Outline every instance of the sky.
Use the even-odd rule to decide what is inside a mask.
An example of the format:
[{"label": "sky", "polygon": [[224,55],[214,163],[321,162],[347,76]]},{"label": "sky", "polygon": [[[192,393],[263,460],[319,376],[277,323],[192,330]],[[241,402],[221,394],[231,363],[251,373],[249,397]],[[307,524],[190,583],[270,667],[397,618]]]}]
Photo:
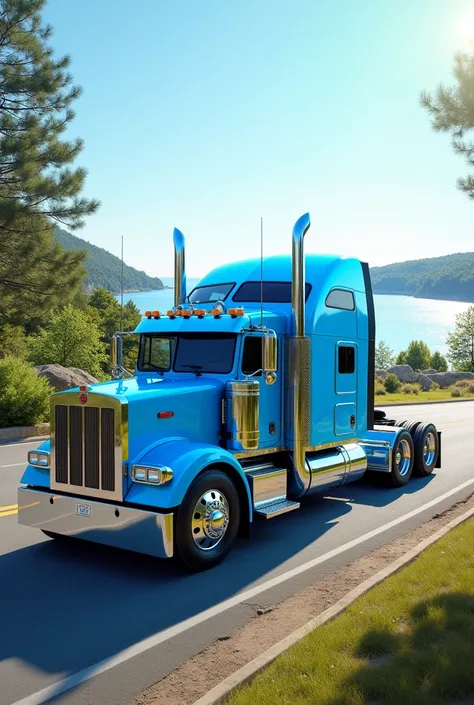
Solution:
[{"label": "sky", "polygon": [[456,189],[456,177],[469,173],[469,166],[451,150],[449,136],[432,133],[427,113],[419,106],[419,93],[453,81],[451,71],[454,52],[469,49],[468,38],[474,36],[474,2],[468,0],[150,0],[48,0],[43,19],[53,25],[52,46],[56,55],[70,54],[73,80],[84,88],[67,136],[84,138],[85,148],[76,162],[88,170],[85,194],[100,199],[102,208],[75,234],[118,255],[123,234],[125,262],[154,276],[170,276],[173,270],[172,227],[179,227],[186,236],[187,275],[200,276],[224,262],[260,256],[260,221],[263,217],[265,255],[290,252],[292,225],[303,212],[310,211],[313,226],[306,237],[307,251],[356,256],[372,265],[474,250],[474,203]]}]

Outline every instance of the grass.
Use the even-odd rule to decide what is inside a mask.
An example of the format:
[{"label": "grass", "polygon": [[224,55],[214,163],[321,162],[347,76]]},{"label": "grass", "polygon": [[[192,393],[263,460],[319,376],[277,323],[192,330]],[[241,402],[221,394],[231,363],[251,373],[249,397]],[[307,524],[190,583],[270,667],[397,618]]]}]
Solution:
[{"label": "grass", "polygon": [[280,657],[248,686],[234,693],[229,700],[229,705],[447,705],[461,705],[469,697],[474,695],[474,519],[453,530],[426,551],[412,564],[388,579],[357,600],[339,617],[314,631]]},{"label": "grass", "polygon": [[[453,400],[451,393],[451,388],[446,389],[440,389],[432,391],[420,391],[416,394],[393,393],[391,394],[387,393],[384,395],[375,395],[375,401],[378,406],[382,406],[397,403],[409,404],[414,403],[421,403],[427,401]],[[463,393],[461,398],[469,398],[474,399],[474,394],[467,393]]]}]

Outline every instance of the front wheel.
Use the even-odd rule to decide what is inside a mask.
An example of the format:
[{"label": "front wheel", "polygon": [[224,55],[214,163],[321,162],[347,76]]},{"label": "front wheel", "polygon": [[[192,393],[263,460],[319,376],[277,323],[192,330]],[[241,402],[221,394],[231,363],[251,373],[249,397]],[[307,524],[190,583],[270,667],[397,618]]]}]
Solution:
[{"label": "front wheel", "polygon": [[412,474],[414,461],[414,447],[412,438],[410,434],[407,430],[403,430],[399,434],[392,452],[391,471],[391,478],[392,484],[396,487],[400,487],[407,484]]},{"label": "front wheel", "polygon": [[198,476],[190,487],[177,513],[176,528],[176,545],[178,554],[185,564],[193,571],[201,571],[213,567],[222,561],[230,551],[235,542],[240,522],[240,504],[238,492],[232,480],[221,471],[209,469]]}]

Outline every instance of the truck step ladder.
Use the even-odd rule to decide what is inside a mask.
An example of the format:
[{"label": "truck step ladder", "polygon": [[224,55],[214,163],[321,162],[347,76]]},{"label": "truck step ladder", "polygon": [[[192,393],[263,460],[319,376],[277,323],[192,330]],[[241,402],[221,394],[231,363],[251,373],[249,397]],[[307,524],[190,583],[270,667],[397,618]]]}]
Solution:
[{"label": "truck step ladder", "polygon": [[262,463],[245,468],[246,477],[248,478],[252,494],[254,511],[268,519],[272,518],[296,509],[300,508],[300,503],[293,501],[287,499],[287,469],[278,467],[271,463]]}]

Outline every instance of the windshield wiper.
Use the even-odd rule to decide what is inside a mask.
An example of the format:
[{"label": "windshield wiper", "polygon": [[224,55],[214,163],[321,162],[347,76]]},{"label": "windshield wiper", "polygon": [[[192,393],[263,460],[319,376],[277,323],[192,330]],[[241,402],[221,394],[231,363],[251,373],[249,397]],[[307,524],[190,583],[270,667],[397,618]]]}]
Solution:
[{"label": "windshield wiper", "polygon": [[184,367],[189,368],[194,372],[196,376],[200,376],[203,374],[199,371],[202,370],[202,366],[198,365],[186,364],[182,364],[181,367]]},{"label": "windshield wiper", "polygon": [[144,365],[156,371],[162,376],[164,376],[164,372],[167,371],[158,366],[150,362],[145,362]]}]

